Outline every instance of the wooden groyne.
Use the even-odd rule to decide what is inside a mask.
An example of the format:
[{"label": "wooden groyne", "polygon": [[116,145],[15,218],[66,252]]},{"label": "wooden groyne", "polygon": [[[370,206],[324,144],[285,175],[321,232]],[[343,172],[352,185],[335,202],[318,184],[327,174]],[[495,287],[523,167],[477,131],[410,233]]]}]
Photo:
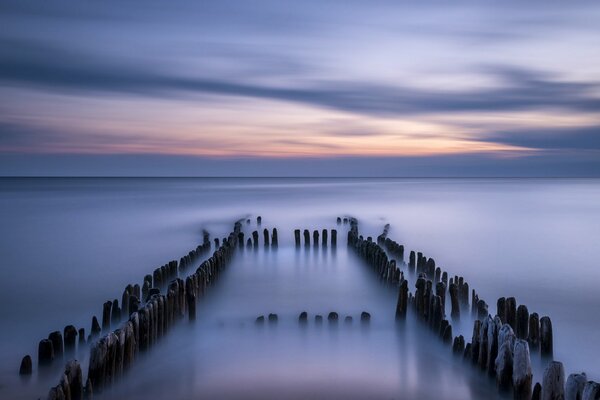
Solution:
[{"label": "wooden groyne", "polygon": [[[59,384],[49,390],[48,399],[91,399],[94,392],[98,393],[118,381],[134,364],[138,354],[150,349],[180,320],[187,314],[190,321],[195,319],[196,302],[204,295],[208,287],[215,282],[232,257],[237,246],[241,225],[238,221],[233,230],[211,257],[203,261],[195,272],[183,279],[177,276],[185,276],[185,271],[195,263],[198,258],[210,250],[210,242],[207,232],[204,232],[203,244],[182,258],[179,263],[171,262],[154,270],[153,274],[144,276],[144,290],[141,302],[139,285],[128,285],[125,289],[122,298],[123,309],[119,309],[117,300],[103,303],[103,336],[97,339],[101,329],[95,316],[92,320],[92,333],[87,341],[90,345],[90,357],[87,378],[84,386],[79,363],[75,360],[69,361]],[[49,365],[57,359],[57,353],[62,354],[62,335],[57,330],[40,342],[40,363]],[[69,352],[72,348],[75,326],[70,325],[65,328]],[[30,373],[27,363],[31,360],[27,355],[21,363],[22,373]],[[80,342],[85,331],[80,330]],[[121,316],[128,316],[123,322]]]},{"label": "wooden groyne", "polygon": [[[450,278],[448,287],[448,274],[435,265],[435,261],[419,252],[410,251],[408,266],[404,262],[404,246],[388,238],[389,225],[385,226],[382,234],[378,236],[376,245],[369,236],[366,240],[359,235],[357,220],[351,217],[347,244],[378,273],[380,280],[399,288],[396,310],[397,321],[406,318],[407,304],[412,302],[412,310],[446,343],[452,343],[452,352],[470,362],[491,376],[495,376],[499,392],[511,391],[515,399],[532,400],[583,400],[600,399],[600,384],[587,380],[585,373],[571,374],[565,383],[563,364],[558,361],[551,361],[545,370],[542,383],[533,384],[530,349],[540,353],[541,357],[551,359],[553,355],[553,335],[551,319],[547,316],[541,318],[534,312],[530,314],[526,305],[518,305],[515,297],[499,298],[497,302],[497,314],[493,317],[488,312],[488,304],[472,289],[471,312],[475,318],[471,342],[467,343],[462,335],[452,338],[452,327],[445,315],[445,295],[447,287],[451,301],[451,319],[458,319],[462,308],[469,311],[469,287],[463,277]],[[402,272],[397,273],[397,260],[388,258],[387,253],[395,257],[410,271],[417,274],[414,296],[410,294]]]},{"label": "wooden groyne", "polygon": [[[457,356],[476,369],[494,378],[499,392],[512,394],[515,399],[600,399],[600,384],[588,380],[584,373],[572,374],[566,379],[562,363],[553,360],[553,337],[552,322],[548,316],[541,317],[513,297],[500,297],[496,303],[496,314],[490,313],[489,305],[462,276],[452,275],[438,266],[435,260],[418,251],[406,251],[405,246],[389,238],[390,225],[386,225],[376,240],[360,236],[357,219],[350,217],[337,217],[337,225],[348,225],[347,248],[358,256],[387,290],[397,291],[397,303],[389,305],[399,324],[411,313]],[[211,256],[200,262],[200,258],[212,249],[208,232],[204,231],[202,244],[177,261],[170,261],[143,277],[142,285],[128,284],[120,299],[107,300],[102,306],[101,320],[94,316],[87,340],[84,329],[67,324],[62,331],[54,331],[38,343],[38,362],[40,368],[49,368],[69,359],[58,384],[50,389],[48,399],[90,399],[94,392],[101,393],[120,380],[134,368],[140,354],[151,350],[180,320],[196,320],[196,305],[229,264],[236,250],[243,251],[276,248],[280,245],[277,229],[254,230],[246,239],[239,220],[226,238],[213,240],[216,249]],[[293,236],[296,249],[337,248],[337,229],[294,229]],[[314,315],[314,324],[334,326],[343,323],[351,326],[354,320],[353,315],[340,315],[333,310],[327,313]],[[463,335],[454,336],[452,323],[462,318],[474,318],[472,335],[469,342]],[[532,354],[549,361],[542,378],[534,384],[531,359]],[[90,354],[86,379],[79,364],[71,357],[88,346]],[[256,317],[256,325],[277,325],[279,318],[276,313]],[[19,373],[25,376],[32,373],[32,358],[27,354],[21,362]],[[309,324],[309,313],[303,312],[297,317],[300,325]],[[372,316],[364,310],[360,316],[360,324],[368,324]],[[410,292],[408,277],[414,280],[414,293]],[[256,224],[260,227],[263,219],[259,216]]]}]

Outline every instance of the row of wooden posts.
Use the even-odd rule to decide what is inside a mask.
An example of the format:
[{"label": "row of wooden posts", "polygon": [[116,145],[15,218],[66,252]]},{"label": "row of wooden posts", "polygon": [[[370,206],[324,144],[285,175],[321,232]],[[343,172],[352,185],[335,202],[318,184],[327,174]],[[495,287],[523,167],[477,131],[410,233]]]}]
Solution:
[{"label": "row of wooden posts", "polygon": [[[278,232],[276,228],[272,228],[272,234],[266,227],[263,231],[263,244],[265,248],[278,248]],[[258,249],[259,243],[259,230],[252,231],[252,237],[248,237],[246,243],[246,249]],[[244,232],[239,231],[236,238],[238,247],[243,250],[244,248]]]},{"label": "row of wooden posts", "polygon": [[[269,313],[266,318],[265,315],[258,316],[255,321],[256,325],[263,325],[267,320],[270,324],[274,324],[278,322],[278,315],[275,313]],[[334,325],[338,322],[340,318],[337,312],[332,311],[327,315],[327,319],[330,324]],[[298,321],[302,326],[308,323],[308,313],[304,311],[299,314]],[[360,315],[360,320],[362,324],[369,323],[371,316],[367,311],[362,311]],[[314,318],[315,323],[319,325],[323,323],[323,315],[317,313]],[[344,318],[344,324],[351,324],[353,321],[353,317],[350,315],[346,315]]]},{"label": "row of wooden posts", "polygon": [[[313,246],[318,247],[320,243],[323,247],[327,247],[328,243],[328,230],[326,229],[322,229],[321,236],[319,230],[314,230],[312,234],[313,242]],[[337,230],[332,228],[329,232],[330,232],[331,236],[330,243],[332,248],[337,248]],[[311,244],[311,235],[308,229],[303,230],[304,245],[307,249]],[[294,230],[295,245],[296,249],[301,247],[301,230],[299,229]]]},{"label": "row of wooden posts", "polygon": [[[543,357],[552,357],[553,351],[552,325],[549,317],[539,318],[537,313],[530,314],[526,305],[518,305],[514,297],[500,298],[497,302],[497,314],[493,319],[488,312],[488,305],[472,290],[472,313],[475,318],[471,343],[466,344],[463,335],[452,338],[452,326],[445,318],[445,300],[447,273],[436,268],[433,260],[411,250],[408,269],[418,272],[415,295],[409,294],[408,285],[401,271],[397,280],[393,279],[397,273],[396,260],[389,260],[385,250],[403,263],[405,247],[388,238],[389,225],[384,226],[384,231],[377,239],[377,244],[370,238],[364,239],[358,233],[358,222],[350,218],[351,229],[348,233],[348,245],[377,271],[382,280],[396,284],[399,290],[396,312],[396,319],[405,319],[409,303],[417,315],[428,324],[431,329],[441,337],[444,343],[452,343],[452,351],[496,377],[498,387],[501,392],[512,391],[514,399],[533,400],[591,400],[600,398],[600,384],[587,380],[585,373],[572,373],[565,382],[563,364],[557,361],[551,361],[545,370],[542,382],[532,386],[533,375],[531,366],[530,349],[539,350]],[[468,285],[461,276],[450,279],[449,292],[451,299],[451,316],[454,320],[460,316],[460,305],[468,306]],[[435,295],[432,289],[435,283]]]},{"label": "row of wooden posts", "polygon": [[[169,264],[154,271],[154,275],[147,275],[143,280],[149,287],[142,304],[137,298],[136,287],[130,285],[125,289],[124,298],[129,298],[128,318],[115,329],[107,332],[98,340],[90,344],[90,359],[87,379],[84,386],[79,362],[73,360],[68,363],[59,385],[51,388],[48,397],[50,399],[78,400],[91,398],[93,392],[100,392],[121,378],[133,365],[139,353],[149,350],[168,332],[175,323],[187,314],[190,321],[196,318],[196,301],[202,297],[209,286],[217,279],[232,257],[238,242],[238,236],[241,231],[241,224],[237,221],[233,230],[211,257],[203,261],[193,274],[189,275],[185,280],[177,277],[177,268],[173,269]],[[192,265],[203,251],[188,254],[185,258],[185,268],[179,268],[180,275],[188,267]],[[196,250],[210,248],[210,242],[205,232],[203,245]],[[73,379],[73,370],[78,370],[78,379]],[[161,294],[161,289],[165,289],[166,294]]]},{"label": "row of wooden posts", "polygon": [[[101,326],[96,316],[92,317],[90,333],[87,338],[87,342],[91,342],[99,336],[102,332],[106,333],[110,331],[111,326],[115,326],[128,317],[132,312],[137,310],[141,302],[145,302],[149,298],[149,294],[155,293],[166,286],[168,282],[177,277],[178,273],[182,273],[200,257],[208,252],[211,247],[206,230],[203,234],[203,243],[183,257],[178,264],[175,260],[155,269],[153,273],[145,276],[142,289],[138,284],[132,285],[128,284],[122,295],[120,307],[118,298],[103,304],[102,311]],[[65,357],[72,357],[76,351],[76,341],[82,351],[86,343],[85,329],[81,327],[78,331],[74,325],[66,325],[62,332],[57,330],[50,333],[47,339],[40,340],[38,347],[38,367],[46,368],[63,361]],[[20,375],[31,375],[33,368],[33,363],[30,354],[23,357],[19,371]]]}]

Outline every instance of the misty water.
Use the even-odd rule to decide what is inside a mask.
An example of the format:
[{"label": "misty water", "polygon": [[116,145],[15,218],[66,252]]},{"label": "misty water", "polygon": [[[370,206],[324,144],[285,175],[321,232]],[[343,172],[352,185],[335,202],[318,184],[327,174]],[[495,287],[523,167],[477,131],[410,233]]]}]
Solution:
[{"label": "misty water", "polygon": [[[381,285],[373,271],[346,248],[347,225],[337,226],[336,216],[356,216],[361,235],[376,237],[389,222],[389,237],[436,260],[436,264],[451,275],[462,275],[489,305],[493,315],[497,297],[514,296],[532,312],[552,317],[554,332],[554,358],[563,362],[567,373],[585,371],[589,379],[600,380],[600,315],[600,263],[600,179],[188,179],[39,179],[0,179],[0,322],[0,398],[31,399],[45,396],[49,388],[59,382],[60,363],[46,373],[37,374],[37,343],[50,332],[71,324],[89,330],[92,315],[101,316],[103,301],[120,297],[127,283],[142,283],[143,276],[169,260],[178,259],[201,242],[204,228],[214,237],[225,238],[236,220],[250,218],[253,223],[242,225],[247,234],[257,228],[255,216],[262,215],[262,227],[279,229],[279,249],[239,250],[224,273],[199,304],[197,322],[182,321],[157,346],[141,356],[123,380],[100,398],[210,398],[394,398],[399,399],[422,398],[472,399],[497,397],[494,380],[459,358],[410,313],[405,323],[394,322],[397,292]],[[294,249],[293,229],[338,229],[338,247]],[[315,324],[314,314],[326,315],[331,311],[354,317],[352,324]],[[453,322],[454,335],[462,334],[470,342],[473,322],[468,314]],[[34,372],[30,379],[19,379],[18,367],[24,353],[34,356]],[[545,362],[533,351],[534,382],[540,381]],[[256,316],[278,313],[278,324],[255,325]],[[297,320],[300,311],[309,312],[309,324],[300,327]],[[83,348],[76,354],[87,370],[88,348]],[[360,312],[371,312],[371,323],[360,324]],[[414,278],[405,270],[411,289],[414,293]]]}]

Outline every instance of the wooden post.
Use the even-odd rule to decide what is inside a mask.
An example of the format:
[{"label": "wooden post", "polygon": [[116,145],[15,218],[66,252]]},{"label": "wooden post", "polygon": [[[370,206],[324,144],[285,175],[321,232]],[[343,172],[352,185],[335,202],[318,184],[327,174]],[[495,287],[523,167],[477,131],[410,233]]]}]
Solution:
[{"label": "wooden post", "polygon": [[322,246],[325,247],[327,246],[328,234],[327,229],[323,229],[322,232]]},{"label": "wooden post", "polygon": [[361,323],[369,323],[371,318],[371,317],[370,313],[364,311],[362,312],[361,313]]},{"label": "wooden post", "polygon": [[331,245],[334,249],[337,245],[337,231],[336,229],[332,229],[331,232]]},{"label": "wooden post", "polygon": [[264,242],[264,246],[265,248],[269,247],[269,242],[270,238],[269,231],[266,227],[263,231]]},{"label": "wooden post", "polygon": [[540,319],[540,348],[542,356],[552,356],[553,352],[553,341],[552,324],[550,318],[545,316]]},{"label": "wooden post", "polygon": [[510,297],[506,299],[506,323],[510,324],[510,326],[514,329],[512,330],[516,330],[516,300],[514,297]]},{"label": "wooden post", "polygon": [[528,310],[526,306],[521,304],[517,307],[516,328],[516,334],[519,339],[527,340],[529,335],[529,329],[528,331],[529,321],[529,314]]},{"label": "wooden post", "polygon": [[188,317],[189,321],[194,321],[196,318],[196,298],[193,292],[186,292],[186,296],[188,313]]},{"label": "wooden post", "polygon": [[103,304],[102,325],[102,332],[106,333],[110,330],[111,322],[110,324],[111,313],[111,309],[113,304],[111,301],[107,301]]},{"label": "wooden post", "polygon": [[314,230],[313,233],[313,239],[314,247],[317,247],[319,243],[319,232],[318,230]]},{"label": "wooden post", "polygon": [[308,230],[306,228],[303,233],[304,239],[304,243],[305,247],[309,247],[310,245],[310,234]]},{"label": "wooden post", "polygon": [[562,363],[557,361],[551,361],[544,373],[542,387],[542,400],[560,400],[564,399],[564,389],[565,385],[564,368]]},{"label": "wooden post", "polygon": [[403,280],[400,285],[398,298],[396,310],[396,320],[405,319],[407,310],[408,302],[408,282],[405,280]]},{"label": "wooden post", "polygon": [[585,373],[574,373],[569,375],[566,382],[565,393],[565,400],[581,400],[583,396],[584,388],[587,382],[587,377]]},{"label": "wooden post", "polygon": [[507,323],[506,322],[506,300],[504,297],[500,297],[497,301],[497,314],[500,318],[503,324]]},{"label": "wooden post", "polygon": [[65,353],[69,354],[69,355],[74,353],[75,349],[77,334],[77,329],[72,325],[66,325],[63,331],[64,335],[64,347]]},{"label": "wooden post", "polygon": [[299,248],[301,243],[300,236],[300,231],[299,229],[295,229],[294,231],[295,243],[296,248]]},{"label": "wooden post", "polygon": [[540,335],[540,325],[539,318],[538,314],[534,312],[534,313],[530,314],[529,321],[529,328],[528,337],[530,348],[534,350],[538,349],[539,345]]},{"label": "wooden post", "polygon": [[[507,340],[500,343],[497,357],[495,361],[496,377],[498,388],[501,392],[505,392],[509,390],[512,384],[513,366],[513,354],[511,341]],[[503,328],[506,326],[511,327],[508,325],[504,325]]]},{"label": "wooden post", "polygon": [[514,347],[513,370],[513,388],[514,398],[517,400],[530,400],[532,395],[532,390],[531,388],[533,375],[531,365],[529,349],[527,341],[522,339],[516,339]]},{"label": "wooden post", "polygon": [[48,339],[52,342],[54,351],[54,358],[60,360],[64,359],[63,358],[64,347],[62,333],[59,331],[54,331],[49,334]]},{"label": "wooden post", "polygon": [[30,355],[25,355],[22,360],[20,365],[19,374],[19,375],[24,376],[31,375],[32,373],[32,360]]},{"label": "wooden post", "polygon": [[306,311],[304,311],[300,313],[299,318],[299,323],[302,324],[306,324],[308,320],[308,315]]},{"label": "wooden post", "polygon": [[452,350],[454,354],[458,355],[462,355],[464,352],[465,348],[465,344],[464,337],[460,335],[454,338]]},{"label": "wooden post", "polygon": [[257,232],[256,230],[252,232],[253,245],[254,249],[257,249],[258,247],[258,243],[259,237],[258,230]]},{"label": "wooden post", "polygon": [[272,235],[272,247],[277,248],[278,246],[278,233],[276,228],[273,228]]},{"label": "wooden post", "polygon": [[592,381],[588,381],[585,386],[584,389],[583,393],[582,400],[595,400],[600,398],[600,384]]},{"label": "wooden post", "polygon": [[66,365],[64,374],[67,379],[65,380],[68,382],[70,395],[71,400],[83,400],[83,377],[81,367],[78,361],[74,360],[70,360]]},{"label": "wooden post", "polygon": [[119,307],[118,299],[114,299],[112,304],[111,317],[111,325],[116,326],[120,323],[121,319],[121,311]]},{"label": "wooden post", "polygon": [[40,367],[49,365],[53,362],[54,358],[54,350],[52,341],[48,339],[44,339],[39,342],[38,349],[38,364]]},{"label": "wooden post", "polygon": [[449,288],[449,292],[451,301],[451,317],[454,319],[458,319],[460,316],[460,308],[458,296],[458,289],[456,285],[457,284],[451,284]]}]

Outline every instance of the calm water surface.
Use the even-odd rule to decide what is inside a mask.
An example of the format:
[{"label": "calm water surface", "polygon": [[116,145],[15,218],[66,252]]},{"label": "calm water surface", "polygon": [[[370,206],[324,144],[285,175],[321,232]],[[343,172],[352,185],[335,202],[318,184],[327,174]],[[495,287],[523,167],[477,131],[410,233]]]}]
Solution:
[{"label": "calm water surface", "polygon": [[[27,353],[36,356],[38,340],[70,323],[89,330],[91,315],[100,315],[102,302],[119,297],[127,283],[141,283],[143,276],[171,259],[177,259],[201,242],[201,229],[207,229],[213,237],[225,237],[236,219],[263,215],[263,227],[279,228],[280,250],[239,253],[213,290],[199,305],[197,324],[181,323],[160,345],[143,357],[123,382],[102,397],[106,398],[397,398],[437,398],[462,399],[493,398],[496,392],[492,380],[457,359],[419,323],[410,317],[403,326],[393,322],[396,293],[381,287],[369,269],[345,248],[345,227],[340,228],[337,251],[319,248],[296,252],[293,247],[293,229],[336,228],[335,216],[352,215],[359,219],[361,234],[377,236],[387,222],[391,225],[389,236],[412,250],[422,251],[449,273],[462,275],[494,309],[498,296],[514,296],[532,311],[553,318],[556,359],[563,361],[567,372],[586,371],[590,379],[600,380],[600,340],[600,295],[597,287],[600,276],[600,180],[462,179],[0,179],[0,322],[0,398],[41,398],[59,380],[56,372],[22,381],[17,374],[21,357]],[[298,327],[296,315],[305,310],[311,315],[333,311],[354,317],[353,325]],[[257,327],[253,322],[257,315],[278,312],[280,320],[276,326]],[[454,334],[464,334],[470,341],[472,322],[468,317],[454,324]],[[533,352],[534,381],[540,381],[544,363]],[[361,326],[357,320],[362,310],[372,313],[371,325]],[[243,226],[247,233],[257,228],[255,224]],[[85,363],[87,350],[77,355]]]}]

